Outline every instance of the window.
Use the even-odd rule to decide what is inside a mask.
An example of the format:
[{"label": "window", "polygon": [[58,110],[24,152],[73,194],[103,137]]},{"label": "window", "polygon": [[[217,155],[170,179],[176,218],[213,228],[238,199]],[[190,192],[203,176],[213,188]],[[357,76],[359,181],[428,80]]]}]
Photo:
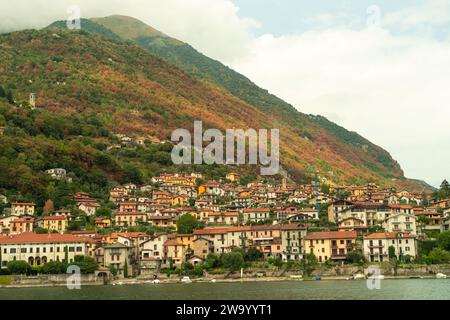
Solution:
[{"label": "window", "polygon": [[74,252],[75,251],[75,247],[69,247],[69,252]]},{"label": "window", "polygon": [[43,253],[46,253],[46,247],[43,248]]},{"label": "window", "polygon": [[16,248],[10,248],[10,252],[11,254],[15,254],[16,252]]},{"label": "window", "polygon": [[25,248],[21,248],[21,253],[26,253],[27,251],[27,249]]},{"label": "window", "polygon": [[76,250],[77,252],[81,252],[82,251],[82,247],[77,247]]}]

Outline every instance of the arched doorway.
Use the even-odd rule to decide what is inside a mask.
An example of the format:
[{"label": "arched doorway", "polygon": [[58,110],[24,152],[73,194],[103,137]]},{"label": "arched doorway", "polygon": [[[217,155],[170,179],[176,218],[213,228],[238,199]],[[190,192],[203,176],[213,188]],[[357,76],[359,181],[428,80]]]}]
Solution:
[{"label": "arched doorway", "polygon": [[41,262],[41,261],[40,257],[36,257],[35,260],[36,265],[39,266],[40,266]]},{"label": "arched doorway", "polygon": [[45,265],[47,264],[47,258],[48,257],[44,256],[42,258],[42,264]]},{"label": "arched doorway", "polygon": [[29,265],[33,266],[34,264],[34,258],[33,257],[29,257],[28,260]]}]

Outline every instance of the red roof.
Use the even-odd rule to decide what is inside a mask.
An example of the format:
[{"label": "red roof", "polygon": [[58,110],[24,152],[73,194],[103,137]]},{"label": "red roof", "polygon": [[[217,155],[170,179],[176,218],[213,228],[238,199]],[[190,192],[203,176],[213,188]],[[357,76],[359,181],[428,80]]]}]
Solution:
[{"label": "red roof", "polygon": [[32,223],[36,220],[33,218],[17,218],[19,219],[12,220],[11,223]]},{"label": "red roof", "polygon": [[[388,232],[384,233],[373,233],[369,235],[364,237],[364,240],[369,239],[391,239],[400,238],[400,237],[396,236],[398,235],[398,232]],[[414,236],[409,233],[404,232],[402,238],[414,238]]]},{"label": "red roof", "polygon": [[12,202],[11,205],[24,206],[36,206],[35,203],[26,203]]},{"label": "red roof", "polygon": [[248,212],[252,213],[250,212],[268,212],[272,211],[268,208],[251,208],[247,209],[244,209],[243,211],[244,213]]},{"label": "red roof", "polygon": [[75,236],[71,234],[44,234],[26,233],[22,233],[22,234],[0,238],[0,244],[33,243],[72,243],[89,242],[89,239],[84,238]]},{"label": "red roof", "polygon": [[354,231],[326,231],[322,232],[315,232],[308,234],[305,238],[306,240],[325,239],[353,239],[357,237],[357,233]]},{"label": "red roof", "polygon": [[67,217],[65,216],[47,216],[43,217],[44,222],[45,221],[52,220],[67,220]]}]

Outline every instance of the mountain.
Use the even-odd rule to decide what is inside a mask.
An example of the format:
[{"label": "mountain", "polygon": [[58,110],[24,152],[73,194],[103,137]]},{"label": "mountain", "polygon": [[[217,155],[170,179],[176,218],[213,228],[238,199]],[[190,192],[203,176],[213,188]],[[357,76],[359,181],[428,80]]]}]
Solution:
[{"label": "mountain", "polygon": [[[266,113],[270,113],[277,120],[290,126],[299,135],[314,141],[314,137],[312,133],[317,132],[317,126],[324,130],[338,142],[357,149],[356,153],[365,153],[370,156],[370,160],[363,160],[364,165],[384,176],[389,178],[403,175],[399,165],[387,152],[356,133],[347,130],[320,116],[309,116],[297,111],[293,106],[256,85],[247,78],[217,61],[207,57],[197,51],[188,44],[172,38],[136,19],[130,17],[114,15],[109,17],[90,19],[95,23],[110,30],[123,39],[131,40],[151,53],[178,67],[191,76],[215,85],[224,89],[242,100]],[[97,32],[88,26],[82,29],[92,32]],[[318,163],[313,164],[320,167],[322,171],[328,169]],[[374,162],[382,165],[374,165]]]},{"label": "mountain", "polygon": [[[353,134],[339,127],[324,128],[325,119],[304,115],[294,110],[304,122],[295,126],[279,115],[285,111],[276,104],[269,105],[273,112],[251,104],[210,80],[194,76],[140,47],[134,41],[119,39],[116,33],[96,23],[83,23],[83,31],[64,30],[56,25],[42,31],[30,30],[0,35],[0,84],[14,99],[3,97],[0,89],[0,126],[7,127],[0,137],[0,188],[21,194],[28,199],[38,199],[39,204],[50,198],[65,201],[64,197],[55,197],[54,194],[68,194],[67,190],[84,190],[105,196],[108,184],[112,182],[122,183],[130,181],[145,183],[153,176],[163,171],[194,170],[204,172],[210,177],[216,178],[231,170],[241,170],[246,175],[253,175],[257,170],[252,167],[233,168],[218,166],[173,167],[170,160],[171,144],[151,143],[133,148],[114,149],[119,142],[118,134],[125,134],[133,138],[144,137],[150,140],[167,140],[175,128],[192,128],[194,120],[202,119],[206,128],[280,128],[282,164],[294,179],[306,178],[305,170],[313,165],[321,170],[322,175],[336,182],[361,183],[372,181],[387,185],[392,178],[407,184],[399,165],[385,152],[361,137],[355,141],[350,141]],[[54,181],[45,175],[44,170],[56,167],[68,168],[73,184]],[[28,96],[32,91],[37,97],[37,110],[27,108]],[[377,154],[387,154],[386,159],[380,161]],[[344,137],[329,132],[338,130]],[[358,143],[367,143],[359,148]]]}]

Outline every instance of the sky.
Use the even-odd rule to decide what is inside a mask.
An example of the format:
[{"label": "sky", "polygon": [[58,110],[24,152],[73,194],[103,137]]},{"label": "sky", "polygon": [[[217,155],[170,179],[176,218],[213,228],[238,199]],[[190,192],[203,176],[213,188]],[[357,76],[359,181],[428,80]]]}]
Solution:
[{"label": "sky", "polygon": [[79,5],[82,16],[87,18],[121,14],[133,16],[169,35],[189,43],[201,52],[222,62],[248,77],[257,84],[295,106],[299,111],[310,114],[320,114],[382,146],[400,163],[407,177],[421,179],[437,187],[444,178],[450,178],[450,89],[450,0],[399,0],[393,1],[337,0],[67,0],[0,0],[0,31],[7,31],[43,27],[55,20],[68,18],[70,5]]}]

